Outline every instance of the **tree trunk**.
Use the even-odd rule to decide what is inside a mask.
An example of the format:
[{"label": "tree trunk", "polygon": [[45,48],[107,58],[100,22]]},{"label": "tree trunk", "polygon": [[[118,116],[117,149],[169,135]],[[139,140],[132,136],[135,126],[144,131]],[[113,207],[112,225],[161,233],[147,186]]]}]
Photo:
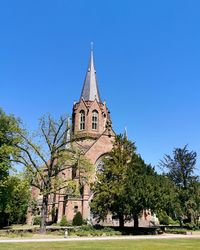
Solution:
[{"label": "tree trunk", "polygon": [[139,226],[139,224],[138,215],[136,214],[133,215],[134,223],[134,228],[138,228]]},{"label": "tree trunk", "polygon": [[124,227],[124,218],[123,214],[119,214],[119,226],[120,228]]},{"label": "tree trunk", "polygon": [[46,222],[47,218],[48,202],[48,195],[44,195],[43,198],[41,212],[41,217],[40,228],[40,232],[41,234],[45,234],[46,232]]}]

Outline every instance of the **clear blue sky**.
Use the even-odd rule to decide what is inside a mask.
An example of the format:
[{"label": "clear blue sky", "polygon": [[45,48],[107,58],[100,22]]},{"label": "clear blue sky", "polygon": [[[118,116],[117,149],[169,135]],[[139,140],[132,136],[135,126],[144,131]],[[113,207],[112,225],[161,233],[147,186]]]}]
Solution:
[{"label": "clear blue sky", "polygon": [[102,99],[107,101],[111,114],[115,131],[120,134],[127,125],[129,138],[135,141],[139,152],[147,162],[156,165],[165,153],[170,154],[174,147],[181,147],[189,143],[189,149],[194,150],[200,155],[200,1],[169,0],[165,1],[104,0],[98,1],[81,0],[77,1],[63,0],[54,1],[48,0],[32,0],[16,1],[7,0],[0,2],[0,106],[8,113],[13,113],[22,119],[29,129],[36,129],[40,117],[47,112],[52,113],[56,117],[64,113],[71,114],[73,102],[79,98],[89,58],[90,42],[94,42],[96,70]]}]

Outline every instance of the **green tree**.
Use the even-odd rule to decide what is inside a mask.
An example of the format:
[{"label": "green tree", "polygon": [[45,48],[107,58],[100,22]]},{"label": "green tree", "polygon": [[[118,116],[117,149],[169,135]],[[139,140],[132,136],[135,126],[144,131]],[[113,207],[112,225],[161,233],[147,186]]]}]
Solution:
[{"label": "green tree", "polygon": [[128,140],[127,140],[126,136],[120,135],[116,137],[112,151],[104,158],[102,167],[97,174],[97,181],[94,186],[94,195],[93,199],[91,203],[91,210],[94,216],[99,220],[104,220],[109,212],[115,217],[119,219],[119,223],[120,227],[124,227],[124,222],[126,215],[125,190],[124,187],[127,177],[126,172],[130,161],[132,156],[135,152],[136,148],[134,144]]},{"label": "green tree", "polygon": [[16,132],[20,131],[19,124],[21,123],[12,115],[6,115],[4,111],[0,108],[0,226],[6,225],[9,219],[8,216],[5,212],[7,205],[9,202],[9,195],[8,191],[9,179],[9,174],[12,169],[11,159],[15,156],[18,152],[14,146],[20,139],[16,134]]},{"label": "green tree", "polygon": [[168,170],[167,176],[173,181],[177,188],[177,190],[179,205],[181,211],[179,212],[180,216],[180,223],[185,216],[189,222],[197,223],[198,220],[196,219],[199,214],[199,184],[198,177],[194,174],[196,162],[196,158],[197,156],[196,152],[187,150],[187,145],[182,148],[175,148],[172,156],[166,154],[164,158],[161,162],[161,165],[163,168]]},{"label": "green tree", "polygon": [[168,175],[177,186],[181,188],[187,189],[187,188],[193,181],[197,179],[197,178],[194,174],[195,167],[197,154],[193,151],[189,151],[187,148],[187,145],[182,148],[175,148],[173,151],[173,156],[167,155],[166,154],[163,160],[162,160],[160,165],[166,169],[168,170]]},{"label": "green tree", "polygon": [[170,212],[174,211],[176,198],[176,194],[175,187],[171,181],[165,176],[157,174],[154,168],[150,165],[145,164],[144,160],[142,159],[140,155],[134,154],[132,157],[131,161],[127,170],[127,178],[125,184],[125,190],[126,196],[125,196],[127,207],[127,214],[129,214],[130,219],[134,219],[134,227],[138,227],[139,218],[142,211],[146,209],[150,209],[152,214],[153,212],[158,214],[161,210]]},{"label": "green tree", "polygon": [[129,214],[130,219],[134,219],[134,227],[137,228],[139,223],[138,222],[139,217],[141,213],[144,209],[150,209],[155,208],[157,204],[156,205],[157,202],[155,198],[156,191],[155,184],[156,174],[154,170],[150,165],[146,165],[142,158],[139,155],[135,154],[132,157],[131,161],[127,170],[127,175],[125,185],[125,193],[126,195],[124,196],[125,202],[127,206],[127,214]]},{"label": "green tree", "polygon": [[74,226],[81,226],[83,224],[83,220],[82,215],[79,210],[75,215],[73,219],[72,224]]},{"label": "green tree", "polygon": [[8,218],[8,224],[12,224],[13,223],[17,224],[21,223],[25,223],[26,219],[27,212],[30,196],[30,187],[29,183],[23,176],[19,175],[15,175],[13,176],[9,176],[7,180],[7,187],[6,192],[8,200],[6,204],[4,212],[6,217]]},{"label": "green tree", "polygon": [[68,222],[67,223],[67,219],[65,215],[63,215],[60,222],[60,226],[67,226]]},{"label": "green tree", "polygon": [[77,189],[77,182],[68,180],[65,175],[68,168],[74,167],[78,166],[80,176],[79,179],[80,183],[86,183],[88,174],[83,174],[91,169],[91,164],[83,158],[83,156],[73,149],[72,144],[68,139],[69,132],[68,119],[66,116],[60,117],[58,121],[54,120],[51,116],[44,116],[40,121],[39,131],[32,137],[26,132],[18,132],[18,135],[22,141],[16,144],[16,148],[21,151],[16,158],[15,156],[15,161],[24,165],[29,176],[31,186],[36,187],[42,196],[41,207],[41,215],[40,232],[45,234],[46,228],[48,207],[50,195],[53,195],[53,206],[55,200],[56,194],[60,194],[61,191],[63,195],[72,195]]},{"label": "green tree", "polygon": [[152,206],[152,210],[156,212],[159,216],[160,213],[165,213],[173,219],[176,220],[180,218],[181,212],[181,208],[179,203],[178,194],[178,190],[175,184],[166,175],[162,174],[161,175],[157,175],[154,183],[155,193],[154,197],[153,197],[155,200],[154,204],[157,206]]},{"label": "green tree", "polygon": [[191,183],[189,187],[188,188],[187,192],[183,192],[185,193],[187,198],[185,202],[185,211],[190,222],[191,222],[191,226],[199,227],[200,208],[200,182],[196,181],[192,183]]}]

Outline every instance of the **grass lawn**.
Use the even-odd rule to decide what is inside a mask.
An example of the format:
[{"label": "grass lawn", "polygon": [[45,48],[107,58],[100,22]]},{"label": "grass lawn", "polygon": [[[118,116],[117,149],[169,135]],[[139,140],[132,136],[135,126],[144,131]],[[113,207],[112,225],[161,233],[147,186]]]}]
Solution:
[{"label": "grass lawn", "polygon": [[32,250],[36,249],[41,250],[65,250],[63,249],[72,250],[77,250],[81,249],[90,250],[116,250],[120,249],[127,250],[131,249],[136,250],[180,250],[185,250],[192,249],[190,250],[200,249],[200,239],[167,239],[161,240],[154,239],[156,240],[126,240],[104,241],[95,241],[97,242],[92,241],[62,242],[51,242],[43,243],[45,242],[37,243],[0,243],[0,250]]}]

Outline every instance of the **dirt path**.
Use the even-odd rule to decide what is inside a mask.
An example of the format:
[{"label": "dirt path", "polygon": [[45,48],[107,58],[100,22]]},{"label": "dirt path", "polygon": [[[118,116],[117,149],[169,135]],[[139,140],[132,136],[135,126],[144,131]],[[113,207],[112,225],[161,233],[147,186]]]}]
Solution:
[{"label": "dirt path", "polygon": [[104,237],[76,237],[60,238],[56,238],[30,239],[21,238],[15,239],[8,239],[0,240],[0,243],[5,243],[28,242],[52,242],[71,241],[93,241],[100,240],[98,241],[105,240],[144,240],[155,239],[153,240],[160,239],[167,239],[194,238],[199,238],[200,240],[200,235],[180,235],[164,234],[166,235],[147,236],[122,236]]}]

